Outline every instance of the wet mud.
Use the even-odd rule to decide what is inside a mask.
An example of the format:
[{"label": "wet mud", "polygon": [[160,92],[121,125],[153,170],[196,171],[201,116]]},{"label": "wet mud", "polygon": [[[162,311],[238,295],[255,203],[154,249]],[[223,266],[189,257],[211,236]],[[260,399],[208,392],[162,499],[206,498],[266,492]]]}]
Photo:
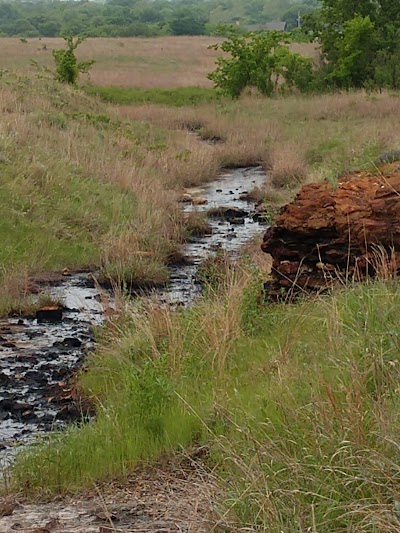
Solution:
[{"label": "wet mud", "polygon": [[93,346],[93,328],[102,323],[103,315],[97,290],[89,285],[92,283],[85,274],[78,274],[60,281],[54,286],[45,291],[64,303],[59,316],[49,315],[43,320],[40,315],[28,318],[10,318],[0,321],[0,457],[12,457],[13,453],[21,444],[30,442],[34,436],[62,427],[71,420],[77,420],[88,413],[89,407],[82,404],[71,386],[71,376],[82,364],[87,351]]}]

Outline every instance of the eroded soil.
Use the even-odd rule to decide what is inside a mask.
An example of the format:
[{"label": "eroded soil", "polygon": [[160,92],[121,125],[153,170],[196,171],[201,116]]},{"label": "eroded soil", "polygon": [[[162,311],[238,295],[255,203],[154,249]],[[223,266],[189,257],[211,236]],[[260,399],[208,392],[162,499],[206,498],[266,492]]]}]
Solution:
[{"label": "eroded soil", "polygon": [[212,531],[234,531],[226,524],[227,520],[218,517],[215,503],[219,496],[218,486],[212,475],[203,467],[198,459],[185,458],[178,461],[174,459],[170,462],[136,469],[124,483],[112,483],[96,486],[85,492],[75,496],[40,504],[30,503],[17,498],[0,500],[0,533],[28,532],[33,533],[94,533],[117,532],[148,533],[204,533]]},{"label": "eroded soil", "polygon": [[356,172],[342,176],[336,187],[327,181],[305,185],[294,200],[284,208],[273,226],[266,232],[262,249],[273,257],[272,279],[266,283],[266,292],[271,299],[308,292],[317,292],[328,289],[338,282],[361,281],[369,277],[382,276],[386,278],[400,272],[400,162],[396,161],[368,171]]}]

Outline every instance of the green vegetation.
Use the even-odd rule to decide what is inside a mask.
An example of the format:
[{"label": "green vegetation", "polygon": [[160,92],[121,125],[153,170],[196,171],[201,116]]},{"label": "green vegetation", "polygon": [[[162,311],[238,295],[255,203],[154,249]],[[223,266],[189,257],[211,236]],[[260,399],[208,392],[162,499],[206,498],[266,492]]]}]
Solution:
[{"label": "green vegetation", "polygon": [[400,11],[395,3],[389,0],[370,1],[360,2],[356,0],[322,0],[322,8],[316,12],[309,22],[313,22],[314,35],[319,38],[322,46],[322,51],[327,61],[326,67],[322,71],[329,86],[346,88],[355,87],[365,87],[370,88],[379,87],[400,88],[400,71],[399,67],[400,49]]},{"label": "green vegetation", "polygon": [[319,6],[319,0],[248,0],[244,3],[243,0],[225,0],[215,2],[210,15],[210,20],[213,25],[224,24],[230,24],[238,22],[243,26],[255,24],[262,24],[272,21],[281,20],[286,22],[289,30],[291,30],[297,27],[299,13],[302,18],[311,13]]},{"label": "green vegetation", "polygon": [[66,49],[59,49],[53,50],[53,55],[56,66],[56,79],[61,82],[75,85],[78,79],[80,73],[87,73],[94,64],[94,60],[82,62],[79,62],[75,54],[76,48],[83,42],[83,38],[78,38],[74,41],[73,36],[65,37],[66,45]]},{"label": "green vegetation", "polygon": [[[66,106],[65,98],[74,98],[73,94],[61,91],[55,83],[35,85],[27,80],[8,79],[3,77],[1,91],[4,106],[9,102],[8,112],[14,112],[12,105],[17,97],[17,105],[25,107],[25,115],[20,114],[12,129],[2,129],[0,133],[1,211],[0,232],[2,236],[2,246],[0,252],[0,262],[3,272],[10,272],[15,269],[28,269],[36,272],[99,265],[102,253],[102,246],[113,224],[121,226],[129,225],[136,215],[136,196],[133,191],[124,190],[117,186],[97,179],[80,165],[72,162],[62,148],[56,146],[57,140],[65,143],[71,131],[71,119],[57,108],[57,101]],[[77,97],[78,106],[90,117],[101,116],[90,112],[90,107],[85,107],[86,102]],[[48,98],[51,93],[53,106],[39,99]],[[48,144],[47,133],[52,137],[53,145]],[[25,143],[22,133],[29,136],[29,142]],[[31,98],[38,104],[30,108]],[[86,122],[84,112],[81,121]]]},{"label": "green vegetation", "polygon": [[127,105],[130,104],[142,104],[149,103],[181,107],[210,102],[218,100],[218,95],[211,89],[200,87],[185,87],[173,89],[147,89],[111,86],[97,86],[87,85],[84,90],[89,94],[98,95],[103,101],[115,104]]},{"label": "green vegetation", "polygon": [[400,89],[400,10],[385,0],[370,2],[364,2],[362,11],[357,0],[352,1],[322,0],[322,7],[310,15],[307,25],[310,35],[319,40],[325,61],[314,67],[312,61],[291,52],[283,45],[288,43],[283,32],[270,32],[248,33],[242,36],[232,30],[224,42],[216,45],[214,49],[220,49],[226,54],[217,60],[217,69],[208,76],[223,93],[238,98],[245,87],[255,87],[263,94],[270,96],[288,87],[311,91],[322,91],[340,88]]},{"label": "green vegetation", "polygon": [[59,0],[50,3],[45,0],[34,2],[6,1],[0,2],[0,36],[41,37],[52,37],[70,35],[80,35],[94,37],[115,37],[175,35],[197,35],[213,33],[219,24],[235,25],[239,23],[245,27],[249,24],[267,22],[272,20],[281,19],[287,21],[289,29],[296,27],[298,13],[306,14],[318,4],[317,0],[300,0],[296,2],[289,0],[218,0],[176,0],[172,2],[165,0],[109,0],[105,3],[80,1],[76,2],[64,2]]},{"label": "green vegetation", "polygon": [[[198,446],[207,451],[207,460],[223,490],[219,510],[232,521],[232,531],[240,527],[259,532],[399,531],[400,483],[399,322],[400,289],[396,278],[340,287],[328,295],[270,306],[263,300],[262,287],[267,275],[246,258],[234,265],[222,255],[204,264],[198,275],[207,283],[204,296],[188,309],[166,309],[146,301],[125,302],[98,334],[98,346],[79,379],[79,387],[97,407],[96,420],[47,436],[18,455],[10,473],[10,489],[32,495],[64,493],[115,477],[125,478],[137,463]],[[324,0],[321,10],[307,24],[320,39],[326,62],[313,73],[311,62],[290,51],[283,32],[231,34],[219,48],[230,56],[221,58],[211,78],[223,93],[238,98],[247,86],[275,99],[246,94],[239,100],[221,99],[215,90],[193,87],[170,90],[88,86],[83,93],[75,87],[79,66],[74,51],[79,41],[67,40],[67,49],[55,53],[59,83],[40,72],[34,80],[1,71],[0,108],[4,118],[0,126],[0,236],[0,313],[12,309],[23,284],[37,272],[90,267],[128,286],[164,283],[168,278],[167,264],[177,255],[185,236],[207,231],[207,221],[196,213],[185,220],[176,203],[184,187],[200,185],[213,178],[223,166],[263,164],[271,177],[264,190],[248,191],[266,202],[289,200],[304,182],[328,179],[335,183],[343,169],[371,166],[379,153],[399,146],[398,119],[400,100],[393,91],[329,93],[329,88],[398,88],[398,16],[385,2],[372,2],[366,13],[353,2]],[[193,33],[212,31],[210,6],[220,13],[240,7],[248,24],[279,2],[212,2],[186,6],[162,0],[152,4],[115,0],[103,5],[46,3],[53,20],[36,18],[45,4],[0,4],[1,27],[27,32],[26,20],[37,36],[41,25],[50,24],[45,31],[107,35],[134,34],[140,8],[142,31]],[[324,95],[279,97],[291,89],[327,91]],[[93,94],[110,103],[138,104],[109,110]],[[22,22],[12,14],[31,13]],[[294,3],[284,2],[293,17]]]},{"label": "green vegetation", "polygon": [[[0,263],[5,270],[21,266],[33,268],[37,271],[48,271],[69,268],[86,267],[100,263],[101,251],[100,243],[113,223],[126,224],[135,216],[135,194],[128,193],[84,175],[76,168],[63,161],[64,168],[62,172],[57,168],[60,163],[56,159],[44,162],[39,153],[37,162],[29,164],[23,154],[19,154],[19,165],[4,163],[0,165],[2,175],[1,192],[1,207],[3,215],[1,219],[0,230],[2,237],[2,245],[0,253]],[[10,148],[7,153],[12,156]]]},{"label": "green vegetation", "polygon": [[246,87],[253,87],[259,90],[262,95],[271,96],[278,91],[283,92],[287,89],[296,88],[302,90],[306,90],[310,88],[313,76],[311,59],[305,58],[298,54],[291,52],[288,47],[283,33],[278,31],[250,33],[241,36],[234,32],[230,33],[229,38],[222,43],[214,46],[216,50],[220,49],[225,54],[217,59],[217,69],[209,75],[209,79],[213,81],[216,87],[224,94],[235,98],[239,97]]},{"label": "green vegetation", "polygon": [[346,287],[330,296],[292,305],[268,306],[259,302],[259,277],[254,273],[228,269],[229,273],[224,282],[191,309],[174,312],[148,309],[132,313],[120,327],[122,333],[116,339],[113,335],[90,361],[90,371],[82,376],[81,381],[86,391],[100,403],[96,421],[79,429],[71,428],[66,433],[20,455],[14,473],[14,480],[29,492],[45,488],[51,491],[69,490],[117,474],[122,475],[140,459],[149,459],[190,444],[208,445],[212,465],[216,466],[222,481],[226,479],[227,505],[243,525],[259,531],[304,531],[310,529],[325,532],[344,530],[371,531],[378,522],[378,531],[391,531],[398,526],[395,503],[399,488],[398,460],[399,418],[398,386],[399,376],[399,336],[398,311],[400,292],[397,282],[384,282]]}]

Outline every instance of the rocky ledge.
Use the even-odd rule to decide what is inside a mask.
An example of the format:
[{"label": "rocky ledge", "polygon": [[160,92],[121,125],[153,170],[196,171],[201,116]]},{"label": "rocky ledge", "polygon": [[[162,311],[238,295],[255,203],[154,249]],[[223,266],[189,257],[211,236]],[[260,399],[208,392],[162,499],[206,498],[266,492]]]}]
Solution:
[{"label": "rocky ledge", "polygon": [[273,257],[272,277],[265,285],[268,298],[275,299],[302,292],[319,291],[329,288],[337,281],[352,280],[358,281],[381,274],[386,276],[400,270],[400,162],[378,166],[374,171],[355,172],[340,178],[337,185],[326,182],[305,185],[292,203],[283,208],[275,224],[265,234],[262,250]]}]

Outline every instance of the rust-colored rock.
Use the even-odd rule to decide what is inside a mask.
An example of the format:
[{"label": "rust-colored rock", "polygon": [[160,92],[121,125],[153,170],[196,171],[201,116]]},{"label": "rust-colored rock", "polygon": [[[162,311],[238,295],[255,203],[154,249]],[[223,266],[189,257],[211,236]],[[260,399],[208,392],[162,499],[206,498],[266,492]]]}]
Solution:
[{"label": "rust-colored rock", "polygon": [[[382,266],[396,271],[400,270],[400,164],[396,163],[379,168],[379,172],[357,172],[341,178],[336,188],[327,182],[305,185],[293,202],[284,207],[274,226],[266,232],[262,246],[264,252],[271,254],[273,261],[272,279],[265,285],[270,298],[279,297],[283,292],[316,291],[329,287],[339,279],[350,279],[361,280],[368,276],[374,276]],[[389,265],[384,261],[385,257],[391,260]]]}]

